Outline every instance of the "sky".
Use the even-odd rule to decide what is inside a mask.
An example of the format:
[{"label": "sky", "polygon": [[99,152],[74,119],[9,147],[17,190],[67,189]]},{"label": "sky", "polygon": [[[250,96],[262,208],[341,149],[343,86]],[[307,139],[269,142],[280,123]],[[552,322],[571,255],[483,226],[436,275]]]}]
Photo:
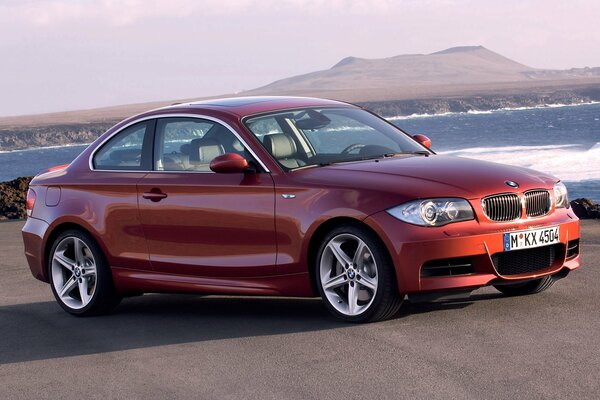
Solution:
[{"label": "sky", "polygon": [[402,54],[429,53],[455,46],[482,45],[511,59],[533,67],[564,69],[573,67],[600,66],[600,0],[562,0],[395,0],[166,0],[0,0],[0,116],[19,115],[82,109],[150,101],[204,97],[252,89],[286,77],[329,68],[344,57],[383,58]]}]

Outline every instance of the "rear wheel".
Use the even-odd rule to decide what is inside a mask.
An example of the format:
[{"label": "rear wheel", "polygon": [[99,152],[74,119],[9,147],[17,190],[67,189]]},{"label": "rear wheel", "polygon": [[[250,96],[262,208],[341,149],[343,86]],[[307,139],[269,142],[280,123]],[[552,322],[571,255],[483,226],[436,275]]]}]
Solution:
[{"label": "rear wheel", "polygon": [[504,285],[493,285],[497,290],[508,296],[516,296],[532,294],[538,293],[543,291],[551,287],[555,283],[554,279],[550,276],[546,276],[546,277],[529,281],[523,283]]},{"label": "rear wheel", "polygon": [[393,265],[384,247],[376,236],[364,229],[349,225],[339,227],[331,231],[324,239],[318,253],[316,266],[317,270],[317,286],[325,305],[332,314],[343,320],[353,322],[363,322],[383,320],[392,317],[398,310],[402,302],[397,286]]},{"label": "rear wheel", "polygon": [[57,237],[51,249],[48,263],[51,287],[55,298],[64,310],[74,315],[83,316],[95,315],[110,312],[120,302],[121,298],[116,292],[113,286],[111,273],[100,248],[89,235],[77,230],[68,230]]}]

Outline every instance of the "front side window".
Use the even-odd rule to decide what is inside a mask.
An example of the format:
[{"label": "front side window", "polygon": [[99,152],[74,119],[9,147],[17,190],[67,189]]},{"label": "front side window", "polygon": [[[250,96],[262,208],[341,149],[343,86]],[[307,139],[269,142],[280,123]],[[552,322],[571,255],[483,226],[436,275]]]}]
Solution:
[{"label": "front side window", "polygon": [[221,124],[212,121],[195,118],[183,118],[176,117],[159,119],[157,123],[156,132],[154,158],[154,169],[160,171],[187,171],[210,172],[210,163],[215,157],[227,153],[237,153],[248,159],[248,156],[242,144],[232,132]]},{"label": "front side window", "polygon": [[114,136],[106,143],[101,148],[95,155],[93,159],[94,168],[104,170],[142,170],[149,169],[149,157],[146,161],[143,150],[146,137],[151,129],[148,127],[153,123],[150,121],[145,121],[129,127]]},{"label": "front side window", "polygon": [[287,110],[244,119],[244,123],[278,162],[287,170],[305,166],[354,161],[399,154],[428,152],[429,151],[394,126],[364,110],[352,108],[309,108],[305,109]]}]

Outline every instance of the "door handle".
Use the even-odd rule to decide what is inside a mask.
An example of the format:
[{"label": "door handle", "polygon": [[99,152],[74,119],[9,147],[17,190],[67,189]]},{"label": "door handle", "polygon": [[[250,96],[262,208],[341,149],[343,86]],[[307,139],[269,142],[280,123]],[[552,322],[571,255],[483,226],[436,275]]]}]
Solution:
[{"label": "door handle", "polygon": [[153,188],[150,192],[146,192],[141,196],[145,199],[149,199],[153,202],[157,202],[162,200],[163,199],[168,197],[166,193],[161,192],[161,190],[157,188]]}]

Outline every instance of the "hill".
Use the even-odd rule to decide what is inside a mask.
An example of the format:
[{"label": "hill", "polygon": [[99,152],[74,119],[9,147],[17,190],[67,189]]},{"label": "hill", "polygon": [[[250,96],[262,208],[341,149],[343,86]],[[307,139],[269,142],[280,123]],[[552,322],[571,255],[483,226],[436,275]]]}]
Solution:
[{"label": "hill", "polygon": [[469,46],[467,47],[457,47],[426,55],[402,55],[381,59],[365,59],[353,57],[345,58],[328,70],[314,72],[277,81],[250,92],[266,91],[270,92],[318,90],[327,89],[338,90],[352,87],[358,90],[362,89],[385,88],[392,86],[465,84],[499,82],[513,82],[527,79],[526,73],[535,70],[511,60],[480,46]]},{"label": "hill", "polygon": [[430,54],[412,54],[380,59],[368,59],[352,57],[346,57],[329,69],[283,79],[247,92],[247,94],[313,95],[340,98],[351,101],[368,101],[399,100],[448,96],[485,94],[500,92],[517,94],[527,92],[531,89],[564,88],[582,85],[600,84],[600,68],[557,70],[536,69],[519,63],[480,46],[462,46],[448,49]]}]

